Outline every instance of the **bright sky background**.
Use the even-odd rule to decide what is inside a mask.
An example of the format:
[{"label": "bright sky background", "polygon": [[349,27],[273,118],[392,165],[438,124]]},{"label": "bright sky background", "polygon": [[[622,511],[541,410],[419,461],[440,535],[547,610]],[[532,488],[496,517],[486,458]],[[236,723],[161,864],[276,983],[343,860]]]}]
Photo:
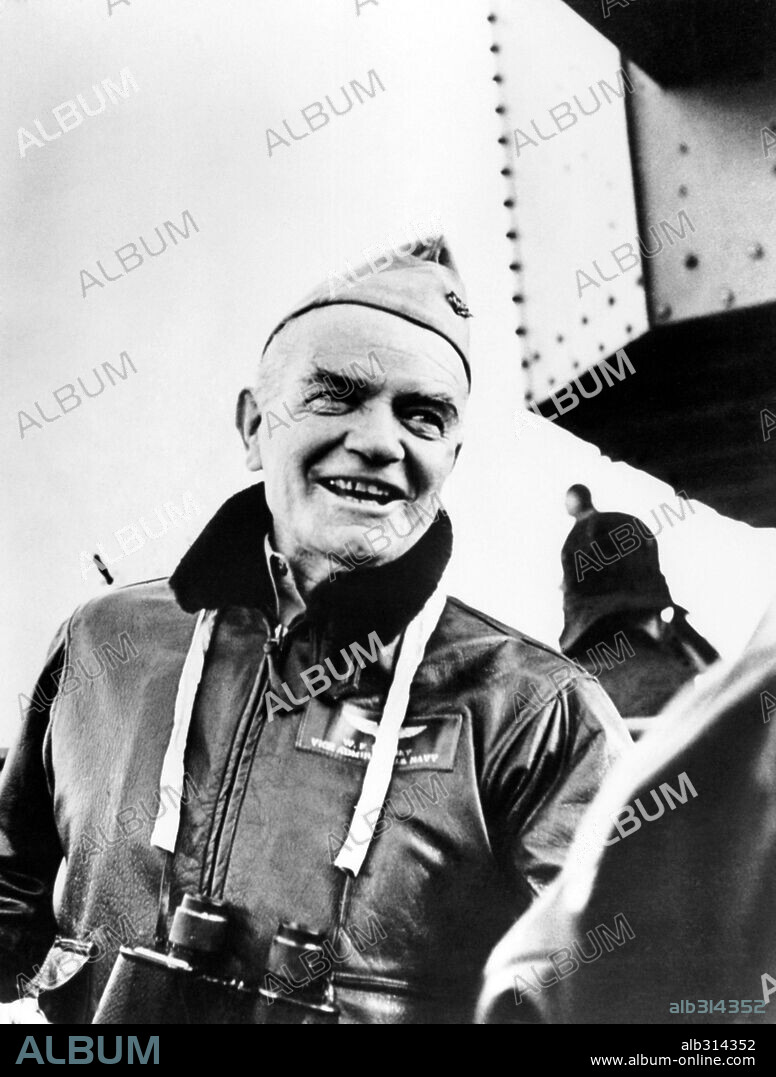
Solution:
[{"label": "bright sky background", "polygon": [[[451,589],[460,597],[556,646],[561,624],[559,549],[571,523],[563,508],[563,492],[572,481],[590,484],[599,508],[634,512],[650,523],[652,508],[675,501],[669,488],[628,467],[607,463],[595,449],[532,417],[517,435],[522,383],[512,304],[504,188],[487,8],[473,0],[381,0],[356,12],[355,0],[232,0],[227,2],[134,0],[109,14],[105,0],[0,4],[3,92],[0,126],[3,243],[1,267],[5,420],[2,429],[6,615],[2,627],[2,746],[18,728],[18,693],[30,691],[56,625],[103,586],[94,572],[82,579],[80,555],[99,544],[118,557],[115,532],[145,519],[153,529],[156,509],[190,492],[202,511],[115,564],[117,584],[168,574],[206,521],[229,495],[250,482],[232,424],[235,393],[249,380],[258,349],[275,321],[298,296],[365,250],[440,215],[467,288],[472,311],[474,387],[467,442],[447,497],[457,532]],[[690,610],[694,624],[727,654],[744,644],[766,604],[776,549],[774,532],[753,530],[694,504],[695,512],[660,535],[662,564],[676,600]],[[80,93],[94,100],[91,87],[129,67],[140,91],[20,159],[17,128],[56,130],[51,109]],[[113,250],[179,218],[188,209],[200,231],[107,287],[81,294],[78,270],[102,263],[115,276]],[[128,351],[138,372],[76,410],[20,439],[17,411],[56,413],[52,391],[107,361],[120,366],[119,352]],[[364,83],[373,68],[386,88],[307,138],[267,154],[266,128],[300,130],[300,109],[354,79]],[[536,55],[536,65],[552,64],[553,55]]]}]

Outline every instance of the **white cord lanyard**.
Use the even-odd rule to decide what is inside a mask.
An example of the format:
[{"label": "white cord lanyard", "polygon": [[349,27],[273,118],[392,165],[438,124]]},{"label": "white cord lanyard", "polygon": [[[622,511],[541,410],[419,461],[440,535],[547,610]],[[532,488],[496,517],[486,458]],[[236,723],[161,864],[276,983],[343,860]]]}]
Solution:
[{"label": "white cord lanyard", "polygon": [[346,840],[333,863],[337,868],[354,876],[359,874],[371,843],[376,825],[385,802],[392,775],[401,729],[406,714],[412,680],[422,661],[426,646],[442,614],[446,600],[446,593],[441,581],[437,588],[404,632],[392,681],[386,700],[358,801]]},{"label": "white cord lanyard", "polygon": [[[201,610],[198,616],[192,639],[179,680],[175,704],[173,725],[160,776],[158,812],[150,843],[173,854],[180,825],[180,806],[183,793],[185,749],[197,691],[203,672],[205,657],[211,641],[216,615],[215,610]],[[173,804],[169,811],[164,799],[164,792],[174,793]]]},{"label": "white cord lanyard", "polygon": [[[402,726],[406,713],[412,681],[422,661],[426,646],[442,614],[446,600],[446,591],[442,580],[430,598],[404,631],[392,680],[347,838],[335,861],[335,867],[354,876],[359,874],[373,837],[375,826],[384,805],[390,783]],[[184,783],[184,756],[196,695],[202,676],[206,654],[211,641],[216,618],[216,610],[202,610],[198,617],[179,681],[175,704],[173,725],[160,776],[160,803],[150,843],[173,854],[180,824],[180,807]],[[163,801],[164,792],[173,792],[174,804],[169,808]]]}]

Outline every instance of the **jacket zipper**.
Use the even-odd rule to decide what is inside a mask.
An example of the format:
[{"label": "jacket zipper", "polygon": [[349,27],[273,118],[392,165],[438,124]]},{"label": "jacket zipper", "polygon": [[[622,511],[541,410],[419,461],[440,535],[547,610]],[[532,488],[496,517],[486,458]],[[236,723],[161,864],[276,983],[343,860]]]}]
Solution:
[{"label": "jacket zipper", "polygon": [[[275,658],[281,654],[289,633],[289,626],[278,623],[263,644],[263,656],[253,689],[255,700],[238,749],[232,773],[230,777],[224,810],[215,836],[211,841],[211,867],[205,892],[212,896],[219,859],[224,838],[224,831],[246,747],[258,719],[262,724],[252,750],[257,750],[265,719],[260,717],[269,679],[267,675],[268,667],[273,667]],[[353,889],[354,879],[349,873],[345,873],[339,900],[333,934],[335,946],[346,929]],[[320,641],[314,634],[314,652],[316,656]],[[292,621],[290,628],[294,628],[301,617]],[[221,881],[221,890],[225,884],[226,870]]]},{"label": "jacket zipper", "polygon": [[[263,644],[263,656],[252,690],[254,702],[250,703],[251,712],[239,744],[232,758],[233,763],[220,820],[215,834],[210,840],[210,857],[211,867],[203,889],[205,893],[214,896],[215,879],[224,836],[224,831],[229,814],[246,747],[258,722],[260,726],[256,740],[257,744],[261,734],[264,722],[262,705],[266,694],[268,679],[268,667],[273,665],[273,656],[280,651],[288,635],[288,627],[278,623]],[[222,887],[225,880],[221,880]]]}]

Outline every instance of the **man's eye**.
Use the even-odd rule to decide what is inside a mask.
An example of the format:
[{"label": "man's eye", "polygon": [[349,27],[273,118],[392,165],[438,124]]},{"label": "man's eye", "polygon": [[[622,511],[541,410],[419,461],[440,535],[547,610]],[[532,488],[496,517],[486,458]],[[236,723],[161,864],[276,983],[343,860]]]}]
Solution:
[{"label": "man's eye", "polygon": [[326,414],[334,414],[343,411],[347,405],[346,401],[335,399],[329,391],[322,387],[319,389],[311,390],[306,392],[304,398],[304,407],[310,412]]},{"label": "man's eye", "polygon": [[338,414],[350,407],[356,402],[357,396],[353,382],[347,378],[343,378],[333,375],[327,375],[324,379],[318,380],[309,384],[304,391],[304,403],[308,410],[321,411],[327,414]]},{"label": "man's eye", "polygon": [[416,408],[407,412],[405,417],[412,427],[437,435],[445,432],[445,423],[443,419],[439,414],[432,410],[423,408]]}]

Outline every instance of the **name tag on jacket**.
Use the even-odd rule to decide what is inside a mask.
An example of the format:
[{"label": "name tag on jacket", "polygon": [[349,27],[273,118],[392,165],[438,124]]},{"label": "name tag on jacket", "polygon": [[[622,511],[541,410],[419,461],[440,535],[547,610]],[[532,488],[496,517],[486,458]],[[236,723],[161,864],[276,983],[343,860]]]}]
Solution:
[{"label": "name tag on jacket", "polygon": [[[307,751],[363,766],[369,762],[378,728],[379,713],[346,700],[332,708],[314,698],[309,704],[299,729],[295,745],[298,750]],[[452,771],[462,723],[462,715],[434,715],[418,717],[407,716],[401,731],[395,766],[400,769],[411,770],[425,769]]]}]

